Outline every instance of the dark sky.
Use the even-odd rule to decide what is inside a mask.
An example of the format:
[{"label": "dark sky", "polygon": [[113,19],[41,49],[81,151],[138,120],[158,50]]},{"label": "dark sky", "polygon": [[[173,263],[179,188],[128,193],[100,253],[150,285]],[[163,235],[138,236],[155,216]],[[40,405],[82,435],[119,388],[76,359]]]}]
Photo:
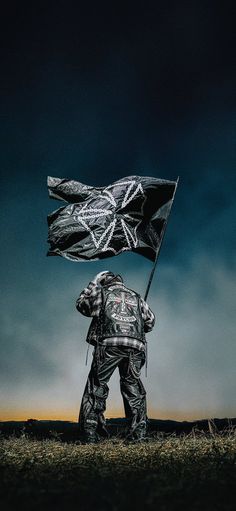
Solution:
[{"label": "dark sky", "polygon": [[[74,311],[74,303],[80,290],[97,271],[109,268],[123,272],[130,283],[144,291],[151,263],[131,253],[96,263],[74,263],[58,258],[47,258],[47,214],[63,204],[47,199],[46,175],[76,179],[91,185],[102,186],[128,175],[148,175],[172,180],[180,176],[179,187],[160,258],[157,274],[150,295],[150,302],[159,318],[159,348],[155,347],[155,336],[153,332],[152,348],[157,365],[149,367],[150,407],[158,417],[165,409],[168,416],[215,413],[236,413],[233,397],[234,314],[231,310],[234,296],[232,284],[235,273],[235,247],[233,233],[235,222],[235,137],[236,133],[235,76],[235,2],[200,1],[146,2],[142,6],[96,2],[86,3],[63,1],[39,2],[7,2],[1,12],[1,175],[2,237],[1,252],[2,312],[2,366],[4,417],[22,409],[26,394],[29,403],[37,402],[36,410],[43,410],[46,392],[51,395],[47,407],[65,411],[68,396],[57,400],[55,389],[61,387],[68,393],[72,383],[79,388],[68,409],[70,417],[76,415],[87,369],[82,369],[85,347],[79,331],[84,335],[88,324]],[[179,362],[176,361],[176,324],[179,333],[186,323],[187,317],[190,323],[178,343]],[[183,386],[172,401],[170,396],[183,374],[183,368],[187,371]],[[191,390],[186,406],[180,405],[187,385]],[[61,373],[60,365],[68,351],[65,346],[69,346],[68,364]],[[77,358],[78,363],[71,378],[72,361]],[[164,359],[167,373],[162,374],[160,365]],[[152,393],[157,377],[158,392]],[[199,379],[204,382],[204,388],[198,388]],[[116,394],[111,407],[116,408]]]}]

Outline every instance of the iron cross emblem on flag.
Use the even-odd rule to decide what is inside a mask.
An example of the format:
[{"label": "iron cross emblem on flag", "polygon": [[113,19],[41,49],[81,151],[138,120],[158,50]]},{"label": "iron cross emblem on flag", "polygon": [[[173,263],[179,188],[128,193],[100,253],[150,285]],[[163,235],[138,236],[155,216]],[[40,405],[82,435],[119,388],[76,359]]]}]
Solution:
[{"label": "iron cross emblem on flag", "polygon": [[94,187],[83,184],[77,181],[52,177],[48,177],[48,184],[49,196],[54,199],[66,201],[68,204],[48,215],[48,241],[51,247],[46,255],[51,256],[59,255],[73,261],[88,261],[110,257],[128,251],[137,252],[154,262],[171,207],[176,186],[176,182],[149,177],[137,176],[128,176],[105,187]]}]

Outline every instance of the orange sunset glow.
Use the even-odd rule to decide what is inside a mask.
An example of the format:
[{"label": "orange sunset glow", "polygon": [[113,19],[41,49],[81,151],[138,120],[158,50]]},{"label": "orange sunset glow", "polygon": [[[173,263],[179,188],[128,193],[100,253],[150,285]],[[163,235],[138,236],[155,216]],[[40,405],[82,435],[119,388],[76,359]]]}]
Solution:
[{"label": "orange sunset glow", "polygon": [[[13,409],[3,408],[0,413],[0,421],[25,421],[32,418],[39,420],[57,420],[77,422],[78,414],[75,410],[54,408],[56,409],[48,409],[42,410],[35,408],[29,408]],[[157,410],[150,408],[147,416],[151,419],[185,421],[184,420],[190,421],[202,419],[209,417],[218,417],[219,414],[213,412],[207,414],[202,411],[196,411],[187,413],[171,410]],[[121,408],[117,408],[109,408],[105,415],[107,419],[111,418],[124,417],[124,412]],[[228,410],[226,413],[222,415],[222,418],[226,416],[233,416],[233,413],[230,414]]]}]

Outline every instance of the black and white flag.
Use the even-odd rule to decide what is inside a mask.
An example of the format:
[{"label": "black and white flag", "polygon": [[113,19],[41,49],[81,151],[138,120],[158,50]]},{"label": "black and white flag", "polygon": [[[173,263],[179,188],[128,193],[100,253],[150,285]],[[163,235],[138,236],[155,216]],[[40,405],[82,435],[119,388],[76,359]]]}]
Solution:
[{"label": "black and white flag", "polygon": [[126,251],[132,251],[140,254],[154,261],[160,245],[167,222],[173,200],[177,182],[148,177],[138,176],[128,176],[105,187],[96,187],[88,186],[74,180],[62,179],[48,176],[48,183],[49,197],[69,203],[48,215],[48,241],[50,245],[47,255],[52,256],[59,255],[73,261],[86,261],[111,257]]}]

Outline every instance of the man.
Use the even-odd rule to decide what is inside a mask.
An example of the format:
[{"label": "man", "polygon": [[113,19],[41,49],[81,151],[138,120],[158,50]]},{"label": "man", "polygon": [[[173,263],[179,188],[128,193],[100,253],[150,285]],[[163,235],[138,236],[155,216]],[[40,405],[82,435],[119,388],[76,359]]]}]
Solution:
[{"label": "man", "polygon": [[93,317],[86,340],[95,347],[93,355],[93,360],[82,399],[79,417],[80,430],[85,442],[94,443],[98,440],[99,436],[109,436],[106,429],[104,415],[109,389],[107,384],[114,370],[118,367],[120,375],[120,388],[123,399],[126,418],[128,419],[129,429],[127,438],[133,441],[141,441],[145,438],[147,417],[146,404],[146,392],[140,379],[141,367],[145,364],[146,352],[146,344],[145,333],[152,330],[155,320],[155,316],[145,301],[135,292],[124,285],[122,277],[109,271],[105,271],[98,274],[81,293],[76,303],[77,310],[86,316]]}]

